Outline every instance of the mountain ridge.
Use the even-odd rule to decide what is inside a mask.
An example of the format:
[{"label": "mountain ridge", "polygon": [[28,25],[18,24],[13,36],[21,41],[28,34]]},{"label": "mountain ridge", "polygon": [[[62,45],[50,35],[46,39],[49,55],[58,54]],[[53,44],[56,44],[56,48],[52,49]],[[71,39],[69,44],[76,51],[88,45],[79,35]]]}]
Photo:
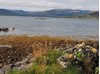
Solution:
[{"label": "mountain ridge", "polygon": [[[100,11],[94,11],[86,10],[72,9],[55,9],[43,11],[31,11],[17,10],[12,10],[4,9],[0,9],[0,15],[14,16],[26,16],[39,17],[83,17],[84,14],[85,16],[84,17],[89,15],[90,16],[96,17],[95,16],[94,14],[98,14],[96,16],[97,18],[99,13],[98,12]],[[97,12],[98,13],[93,13],[93,12]]]}]

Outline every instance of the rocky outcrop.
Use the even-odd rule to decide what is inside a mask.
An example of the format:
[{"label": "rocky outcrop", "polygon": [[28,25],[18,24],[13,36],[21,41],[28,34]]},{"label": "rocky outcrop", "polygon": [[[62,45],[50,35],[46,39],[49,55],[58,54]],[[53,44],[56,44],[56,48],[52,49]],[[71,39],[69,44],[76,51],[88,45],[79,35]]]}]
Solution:
[{"label": "rocky outcrop", "polygon": [[9,28],[0,28],[0,32],[3,31],[4,32],[8,32],[9,30]]},{"label": "rocky outcrop", "polygon": [[74,46],[75,47],[68,49],[70,50],[65,50],[68,52],[64,55],[63,55],[57,59],[58,63],[64,68],[67,68],[68,65],[72,65],[80,67],[85,73],[86,71],[86,74],[92,74],[93,73],[94,74],[95,73],[95,69],[99,66],[99,53],[98,49],[95,48],[91,46],[84,44],[86,43],[80,43],[82,44],[78,44]]},{"label": "rocky outcrop", "polygon": [[21,61],[17,62],[13,64],[11,64],[9,65],[11,70],[13,69],[17,70],[15,69],[19,70],[24,69],[24,70],[32,66],[33,65],[33,61],[36,59],[34,58],[32,53],[31,53],[27,56],[26,57],[26,58]]},{"label": "rocky outcrop", "polygon": [[6,65],[4,65],[4,66],[0,68],[0,74],[8,74],[8,72],[14,70],[12,71],[17,70],[21,70],[25,69],[23,70],[27,69],[32,66],[35,59],[32,54],[31,52],[28,56],[27,55],[25,59],[21,59],[23,60],[15,63],[13,63]]},{"label": "rocky outcrop", "polygon": [[1,66],[0,67],[2,67],[2,66],[10,64],[15,63],[19,61],[23,61],[21,60],[27,57],[26,56],[30,54],[32,52],[27,49],[29,48],[24,49],[22,46],[21,48],[19,47],[20,48],[8,45],[0,45],[0,62]]}]

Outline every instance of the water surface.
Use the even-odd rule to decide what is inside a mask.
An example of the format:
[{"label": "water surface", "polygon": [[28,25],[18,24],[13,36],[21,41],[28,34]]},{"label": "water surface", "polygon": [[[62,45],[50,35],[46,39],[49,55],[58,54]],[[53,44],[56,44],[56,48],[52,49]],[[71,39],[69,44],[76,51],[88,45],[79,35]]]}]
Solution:
[{"label": "water surface", "polygon": [[84,19],[68,18],[42,18],[32,17],[28,17],[12,16],[0,16],[0,27],[6,27],[10,28],[14,27],[17,29],[14,31],[10,31],[6,33],[2,32],[0,32],[0,35],[7,35],[11,34],[21,35],[25,34],[23,35],[42,35],[57,36],[69,36],[84,37],[91,36],[98,37],[99,35],[99,20],[97,19]]}]

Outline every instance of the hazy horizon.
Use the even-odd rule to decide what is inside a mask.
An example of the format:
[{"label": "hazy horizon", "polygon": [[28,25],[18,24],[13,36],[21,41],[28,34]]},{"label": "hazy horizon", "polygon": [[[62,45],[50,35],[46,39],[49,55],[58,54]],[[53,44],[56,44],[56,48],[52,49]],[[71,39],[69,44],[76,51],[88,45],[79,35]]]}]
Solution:
[{"label": "hazy horizon", "polygon": [[6,9],[17,10],[32,11],[42,11],[54,9],[77,9],[86,10],[99,11],[99,0],[76,0],[78,1],[70,0],[21,0],[23,1],[19,0],[14,1],[16,0],[0,0],[0,8]]},{"label": "hazy horizon", "polygon": [[[36,12],[41,11],[39,12],[44,11],[55,10],[55,8],[51,9],[41,10],[30,10],[20,9],[16,9],[4,8],[0,8],[0,9],[11,10],[17,10],[21,11],[19,10],[23,11]],[[87,10],[85,9],[70,9],[73,10]],[[100,11],[98,10],[88,10],[91,11]],[[60,10],[65,10],[63,8]],[[67,9],[67,8],[66,7],[66,9]]]}]

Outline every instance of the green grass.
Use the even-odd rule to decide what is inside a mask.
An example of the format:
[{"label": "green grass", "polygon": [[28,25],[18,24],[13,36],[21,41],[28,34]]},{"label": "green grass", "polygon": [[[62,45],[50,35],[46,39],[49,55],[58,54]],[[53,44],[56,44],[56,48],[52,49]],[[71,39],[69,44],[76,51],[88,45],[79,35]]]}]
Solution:
[{"label": "green grass", "polygon": [[15,70],[8,73],[11,74],[81,74],[81,70],[78,68],[74,66],[71,65],[67,66],[69,67],[64,69],[58,64],[57,59],[59,57],[63,54],[64,54],[63,51],[54,50],[52,51],[47,51],[49,52],[48,55],[49,56],[42,56],[35,61],[33,65],[33,66],[26,70]]}]

